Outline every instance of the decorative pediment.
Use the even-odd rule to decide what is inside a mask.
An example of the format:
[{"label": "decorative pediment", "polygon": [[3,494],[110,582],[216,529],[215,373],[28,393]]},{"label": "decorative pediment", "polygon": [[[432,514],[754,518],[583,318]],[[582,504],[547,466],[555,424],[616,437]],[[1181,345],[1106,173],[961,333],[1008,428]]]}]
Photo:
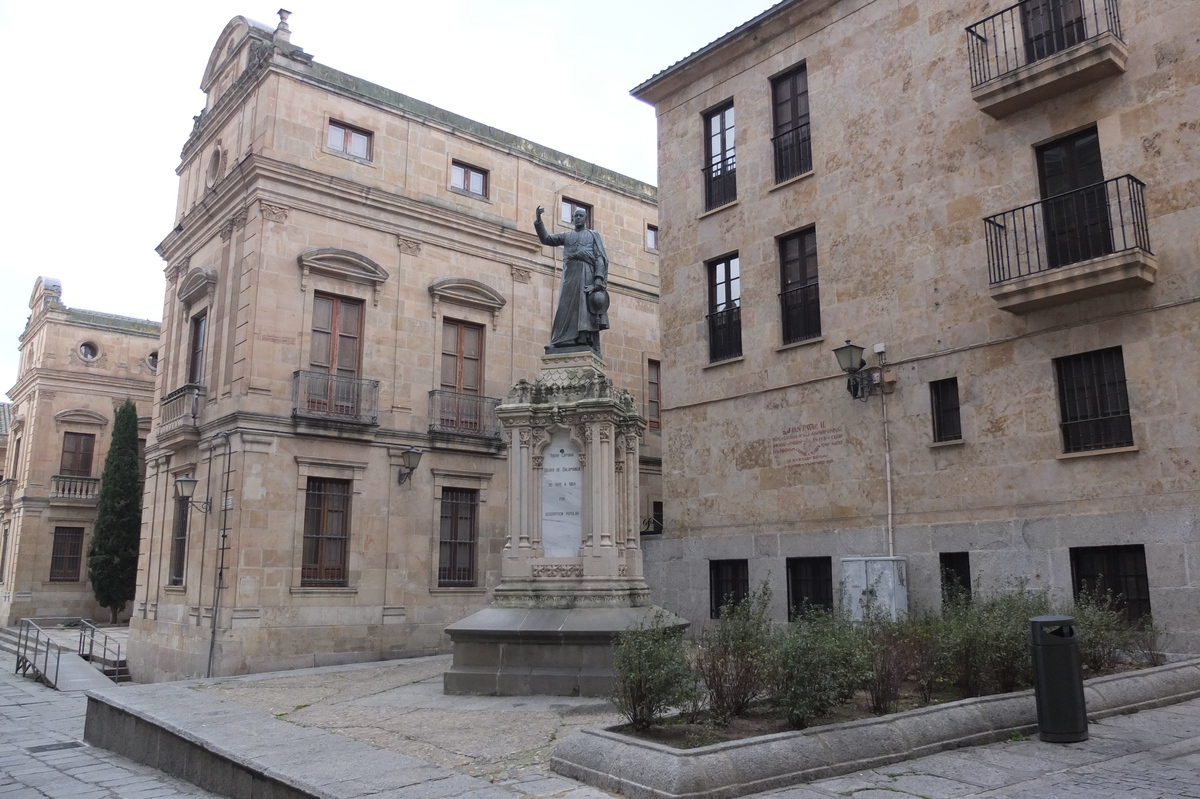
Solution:
[{"label": "decorative pediment", "polygon": [[242,16],[236,16],[230,21],[218,39],[211,53],[201,81],[201,90],[216,95],[210,98],[209,107],[213,105],[221,94],[246,67],[247,40],[253,40],[264,43],[272,43],[272,27]]},{"label": "decorative pediment", "polygon": [[188,271],[180,283],[177,293],[178,299],[186,305],[191,305],[211,294],[215,288],[216,280],[216,271],[209,267],[194,267]]},{"label": "decorative pediment", "polygon": [[298,260],[302,273],[301,289],[307,291],[309,273],[322,274],[332,278],[371,285],[374,291],[374,304],[378,305],[382,285],[390,275],[384,268],[365,256],[348,250],[333,248],[321,248],[306,252],[299,256]]},{"label": "decorative pediment", "polygon": [[97,412],[85,409],[66,409],[55,414],[55,421],[60,424],[106,426],[108,422],[108,418]]},{"label": "decorative pediment", "polygon": [[441,301],[450,303],[492,312],[493,330],[497,325],[500,310],[507,304],[505,298],[495,289],[479,281],[467,278],[442,278],[431,284],[428,289],[433,299],[433,317],[438,317]]}]

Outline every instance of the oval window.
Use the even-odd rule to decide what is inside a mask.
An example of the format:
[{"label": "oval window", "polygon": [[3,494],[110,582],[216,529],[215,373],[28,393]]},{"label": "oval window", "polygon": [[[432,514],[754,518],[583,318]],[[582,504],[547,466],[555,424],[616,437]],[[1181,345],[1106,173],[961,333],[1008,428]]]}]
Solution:
[{"label": "oval window", "polygon": [[98,354],[98,348],[95,343],[88,341],[80,344],[78,350],[80,356],[85,360],[90,361],[95,359]]}]

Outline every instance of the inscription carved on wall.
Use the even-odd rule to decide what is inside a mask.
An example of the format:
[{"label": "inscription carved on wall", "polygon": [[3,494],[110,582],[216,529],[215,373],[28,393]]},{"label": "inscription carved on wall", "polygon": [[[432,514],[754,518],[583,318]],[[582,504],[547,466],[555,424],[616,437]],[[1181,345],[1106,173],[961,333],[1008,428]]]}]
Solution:
[{"label": "inscription carved on wall", "polygon": [[785,428],[782,434],[771,439],[773,465],[777,467],[817,464],[830,462],[844,455],[845,429],[840,426],[829,426],[824,421],[793,426]]}]

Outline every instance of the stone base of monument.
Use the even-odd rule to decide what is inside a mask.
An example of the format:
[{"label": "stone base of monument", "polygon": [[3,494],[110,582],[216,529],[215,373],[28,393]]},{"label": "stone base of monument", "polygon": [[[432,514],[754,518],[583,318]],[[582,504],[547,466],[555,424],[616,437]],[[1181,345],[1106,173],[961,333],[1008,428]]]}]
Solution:
[{"label": "stone base of monument", "polygon": [[664,613],[663,622],[685,626],[687,622],[657,607],[587,608],[558,609],[489,607],[445,628],[453,643],[453,665],[444,675],[444,694],[463,694],[517,696],[538,695],[561,696],[606,696],[613,688],[612,644],[615,634],[639,624],[650,624],[656,613]]}]

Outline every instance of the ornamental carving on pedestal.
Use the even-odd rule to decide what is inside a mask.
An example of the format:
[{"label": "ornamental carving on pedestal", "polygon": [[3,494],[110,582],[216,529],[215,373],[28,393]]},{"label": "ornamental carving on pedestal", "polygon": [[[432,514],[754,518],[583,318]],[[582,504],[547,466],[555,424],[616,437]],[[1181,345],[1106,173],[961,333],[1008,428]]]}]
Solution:
[{"label": "ornamental carving on pedestal", "polygon": [[532,567],[532,576],[536,578],[581,578],[583,575],[583,568],[582,564],[549,564],[547,565],[537,565]]}]

